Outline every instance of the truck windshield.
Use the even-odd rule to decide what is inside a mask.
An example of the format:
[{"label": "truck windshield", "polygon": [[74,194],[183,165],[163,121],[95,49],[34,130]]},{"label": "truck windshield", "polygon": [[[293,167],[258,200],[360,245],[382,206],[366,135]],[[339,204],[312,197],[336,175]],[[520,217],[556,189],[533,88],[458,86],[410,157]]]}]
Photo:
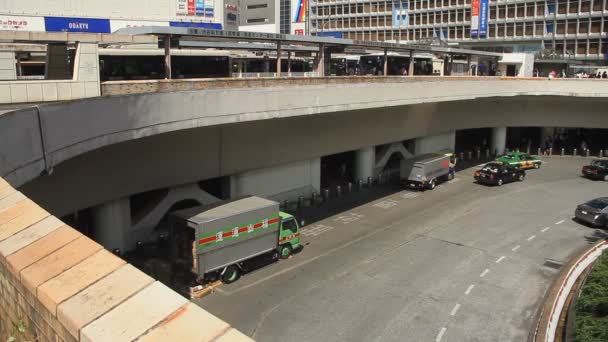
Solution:
[{"label": "truck windshield", "polygon": [[293,232],[294,233],[296,233],[298,229],[297,224],[295,219],[291,218],[289,219],[287,219],[282,222],[282,228],[285,232],[285,230],[289,230]]}]

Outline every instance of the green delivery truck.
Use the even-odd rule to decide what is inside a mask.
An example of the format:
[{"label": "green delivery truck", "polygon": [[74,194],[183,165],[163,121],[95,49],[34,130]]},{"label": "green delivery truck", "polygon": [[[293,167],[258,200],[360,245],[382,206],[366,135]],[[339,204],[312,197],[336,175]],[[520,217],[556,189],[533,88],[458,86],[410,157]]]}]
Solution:
[{"label": "green delivery truck", "polygon": [[220,279],[225,283],[231,283],[239,279],[242,273],[259,266],[261,260],[275,260],[288,258],[294,250],[300,248],[300,228],[296,220],[292,215],[279,211],[279,203],[255,196],[249,196],[238,200],[222,202],[209,206],[197,207],[174,212],[171,217],[172,255],[176,268],[192,271],[196,275],[198,283],[205,283]]}]

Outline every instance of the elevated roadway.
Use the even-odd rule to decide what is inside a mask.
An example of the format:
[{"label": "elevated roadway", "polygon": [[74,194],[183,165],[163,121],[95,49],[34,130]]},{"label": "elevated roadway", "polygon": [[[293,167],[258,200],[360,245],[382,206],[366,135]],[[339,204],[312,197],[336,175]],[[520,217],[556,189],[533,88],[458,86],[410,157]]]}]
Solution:
[{"label": "elevated roadway", "polygon": [[[341,78],[295,79],[149,81],[102,84],[105,94],[124,94],[49,104],[5,113],[0,118],[0,135],[7,138],[1,148],[0,174],[17,187],[29,183],[24,189],[39,202],[60,215],[119,197],[167,186],[178,185],[360,148],[469,128],[523,126],[608,128],[608,117],[605,112],[608,93],[608,83],[601,80],[573,80],[419,77],[382,77],[376,78]],[[119,181],[113,176],[117,174],[123,175]]]}]

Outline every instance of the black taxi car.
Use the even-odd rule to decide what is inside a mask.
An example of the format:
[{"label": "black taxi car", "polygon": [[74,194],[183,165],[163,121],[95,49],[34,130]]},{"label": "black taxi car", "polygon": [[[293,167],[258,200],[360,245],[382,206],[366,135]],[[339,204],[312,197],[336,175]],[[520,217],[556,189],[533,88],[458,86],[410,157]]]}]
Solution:
[{"label": "black taxi car", "polygon": [[590,165],[586,165],[582,167],[582,175],[587,178],[591,179],[608,181],[608,159],[596,159],[591,161]]},{"label": "black taxi car", "polygon": [[601,197],[589,201],[584,203],[577,206],[575,210],[575,218],[577,221],[584,222],[590,225],[597,227],[603,227],[608,228],[608,197]]},{"label": "black taxi car", "polygon": [[507,182],[522,181],[525,179],[525,171],[522,169],[503,162],[494,161],[486,164],[479,170],[474,173],[474,178],[478,183],[494,185],[500,186]]}]

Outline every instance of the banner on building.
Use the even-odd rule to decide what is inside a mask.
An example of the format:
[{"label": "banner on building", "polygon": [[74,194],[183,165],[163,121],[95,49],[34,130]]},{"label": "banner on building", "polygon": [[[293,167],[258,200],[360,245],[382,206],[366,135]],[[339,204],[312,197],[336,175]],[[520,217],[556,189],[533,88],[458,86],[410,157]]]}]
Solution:
[{"label": "banner on building", "polygon": [[305,23],[306,21],[307,1],[309,0],[292,0],[291,2],[292,14],[292,23]]},{"label": "banner on building", "polygon": [[2,15],[0,18],[0,30],[23,31],[45,31],[44,17],[15,16],[8,16]]},{"label": "banner on building", "polygon": [[487,36],[488,28],[488,16],[489,4],[489,0],[479,0],[480,3],[479,8],[479,31],[478,33],[479,37],[485,37]]},{"label": "banner on building", "polygon": [[177,0],[177,4],[176,13],[178,15],[187,15],[188,13],[188,0]]},{"label": "banner on building", "polygon": [[408,26],[409,24],[409,7],[408,2],[395,2],[393,5],[393,26]]},{"label": "banner on building", "polygon": [[198,16],[204,16],[205,14],[205,4],[204,0],[195,0],[195,15]]},{"label": "banner on building", "polygon": [[196,14],[195,7],[195,0],[188,0],[187,7],[187,14],[191,16],[193,16]]},{"label": "banner on building", "polygon": [[180,27],[199,28],[210,29],[221,30],[222,28],[222,24],[217,23],[203,22],[183,22],[171,21],[170,23],[169,21],[169,26],[174,27]]},{"label": "banner on building", "polygon": [[470,34],[472,38],[474,38],[478,36],[479,32],[479,23],[480,15],[479,17],[480,7],[480,0],[472,0],[471,5],[471,25]]},{"label": "banner on building", "polygon": [[110,19],[75,18],[61,17],[45,17],[44,19],[46,31],[53,32],[78,32],[101,33],[110,33]]}]

